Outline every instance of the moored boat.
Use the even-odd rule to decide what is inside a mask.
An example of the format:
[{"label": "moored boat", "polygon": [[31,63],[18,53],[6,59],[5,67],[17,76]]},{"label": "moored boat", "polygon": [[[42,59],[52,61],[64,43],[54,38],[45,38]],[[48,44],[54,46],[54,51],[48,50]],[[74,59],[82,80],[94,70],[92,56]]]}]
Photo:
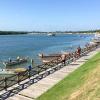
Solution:
[{"label": "moored boat", "polygon": [[57,34],[53,33],[48,33],[48,36],[55,36]]},{"label": "moored boat", "polygon": [[93,39],[92,42],[96,43],[100,43],[100,40],[98,39]]},{"label": "moored boat", "polygon": [[52,61],[53,60],[59,58],[57,57],[61,57],[61,54],[52,54],[48,55],[41,54],[37,55],[40,57],[43,63],[47,63]]},{"label": "moored boat", "polygon": [[19,58],[15,60],[11,60],[11,59],[8,61],[2,63],[6,66],[20,65],[19,64],[25,63],[29,60],[26,58]]},{"label": "moored boat", "polygon": [[[58,53],[60,54],[51,54],[47,55],[41,54],[38,55],[43,63],[47,63],[52,61],[58,58],[61,58],[62,54],[62,53]],[[63,53],[63,54],[68,55],[67,51],[66,53]]]},{"label": "moored boat", "polygon": [[96,33],[94,39],[91,41],[95,43],[100,43],[100,33]]}]

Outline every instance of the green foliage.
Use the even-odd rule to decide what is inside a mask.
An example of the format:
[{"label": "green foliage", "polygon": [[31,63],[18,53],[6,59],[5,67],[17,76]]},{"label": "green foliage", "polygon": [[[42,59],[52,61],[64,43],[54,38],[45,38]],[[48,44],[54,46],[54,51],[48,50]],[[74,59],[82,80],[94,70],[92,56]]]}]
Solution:
[{"label": "green foliage", "polygon": [[23,34],[27,34],[27,32],[23,32],[11,31],[0,31],[0,35],[14,35]]}]

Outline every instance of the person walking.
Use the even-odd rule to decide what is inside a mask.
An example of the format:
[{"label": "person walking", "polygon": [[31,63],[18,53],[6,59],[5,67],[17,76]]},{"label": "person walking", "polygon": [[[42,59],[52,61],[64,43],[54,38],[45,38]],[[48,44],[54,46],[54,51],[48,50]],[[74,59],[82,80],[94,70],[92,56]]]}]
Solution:
[{"label": "person walking", "polygon": [[82,56],[81,55],[81,49],[80,45],[77,49],[78,57]]},{"label": "person walking", "polygon": [[61,60],[64,65],[66,64],[66,55],[64,54],[61,55]]}]

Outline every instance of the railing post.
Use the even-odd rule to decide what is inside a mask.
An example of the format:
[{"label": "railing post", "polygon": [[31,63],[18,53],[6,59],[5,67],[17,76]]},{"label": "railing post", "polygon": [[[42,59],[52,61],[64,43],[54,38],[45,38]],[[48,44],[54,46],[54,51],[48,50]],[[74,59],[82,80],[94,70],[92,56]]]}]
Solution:
[{"label": "railing post", "polygon": [[27,69],[28,72],[28,76],[30,80],[31,74],[32,66],[30,66],[32,65],[28,66],[28,71]]},{"label": "railing post", "polygon": [[4,81],[4,88],[7,92],[7,78],[5,76]]},{"label": "railing post", "polygon": [[18,72],[17,77],[17,81],[19,86],[20,81],[19,78],[20,74]]},{"label": "railing post", "polygon": [[30,80],[31,74],[31,69],[28,70],[28,76]]}]

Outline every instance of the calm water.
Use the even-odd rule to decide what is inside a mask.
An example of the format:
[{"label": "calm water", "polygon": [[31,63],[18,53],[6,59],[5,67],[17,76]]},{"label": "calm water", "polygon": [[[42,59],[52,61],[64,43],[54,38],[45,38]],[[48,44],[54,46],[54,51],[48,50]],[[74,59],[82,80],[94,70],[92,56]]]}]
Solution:
[{"label": "calm water", "polygon": [[[15,58],[18,56],[20,56],[24,57],[29,56],[31,58],[33,58],[36,64],[40,63],[39,58],[37,55],[39,54],[37,53],[43,53],[47,54],[54,53],[60,53],[62,51],[72,51],[76,49],[79,45],[82,47],[91,40],[92,37],[93,39],[93,35],[82,35],[76,34],[78,35],[72,34],[68,35],[64,34],[59,34],[54,37],[52,37],[45,35],[11,35],[13,36],[9,35],[3,36],[3,35],[1,36],[0,34],[0,62],[2,63],[3,61],[8,60],[9,57],[14,59]],[[1,64],[0,63],[0,67],[3,68],[5,67]],[[20,65],[26,67],[27,67],[27,63],[26,65]]]}]

